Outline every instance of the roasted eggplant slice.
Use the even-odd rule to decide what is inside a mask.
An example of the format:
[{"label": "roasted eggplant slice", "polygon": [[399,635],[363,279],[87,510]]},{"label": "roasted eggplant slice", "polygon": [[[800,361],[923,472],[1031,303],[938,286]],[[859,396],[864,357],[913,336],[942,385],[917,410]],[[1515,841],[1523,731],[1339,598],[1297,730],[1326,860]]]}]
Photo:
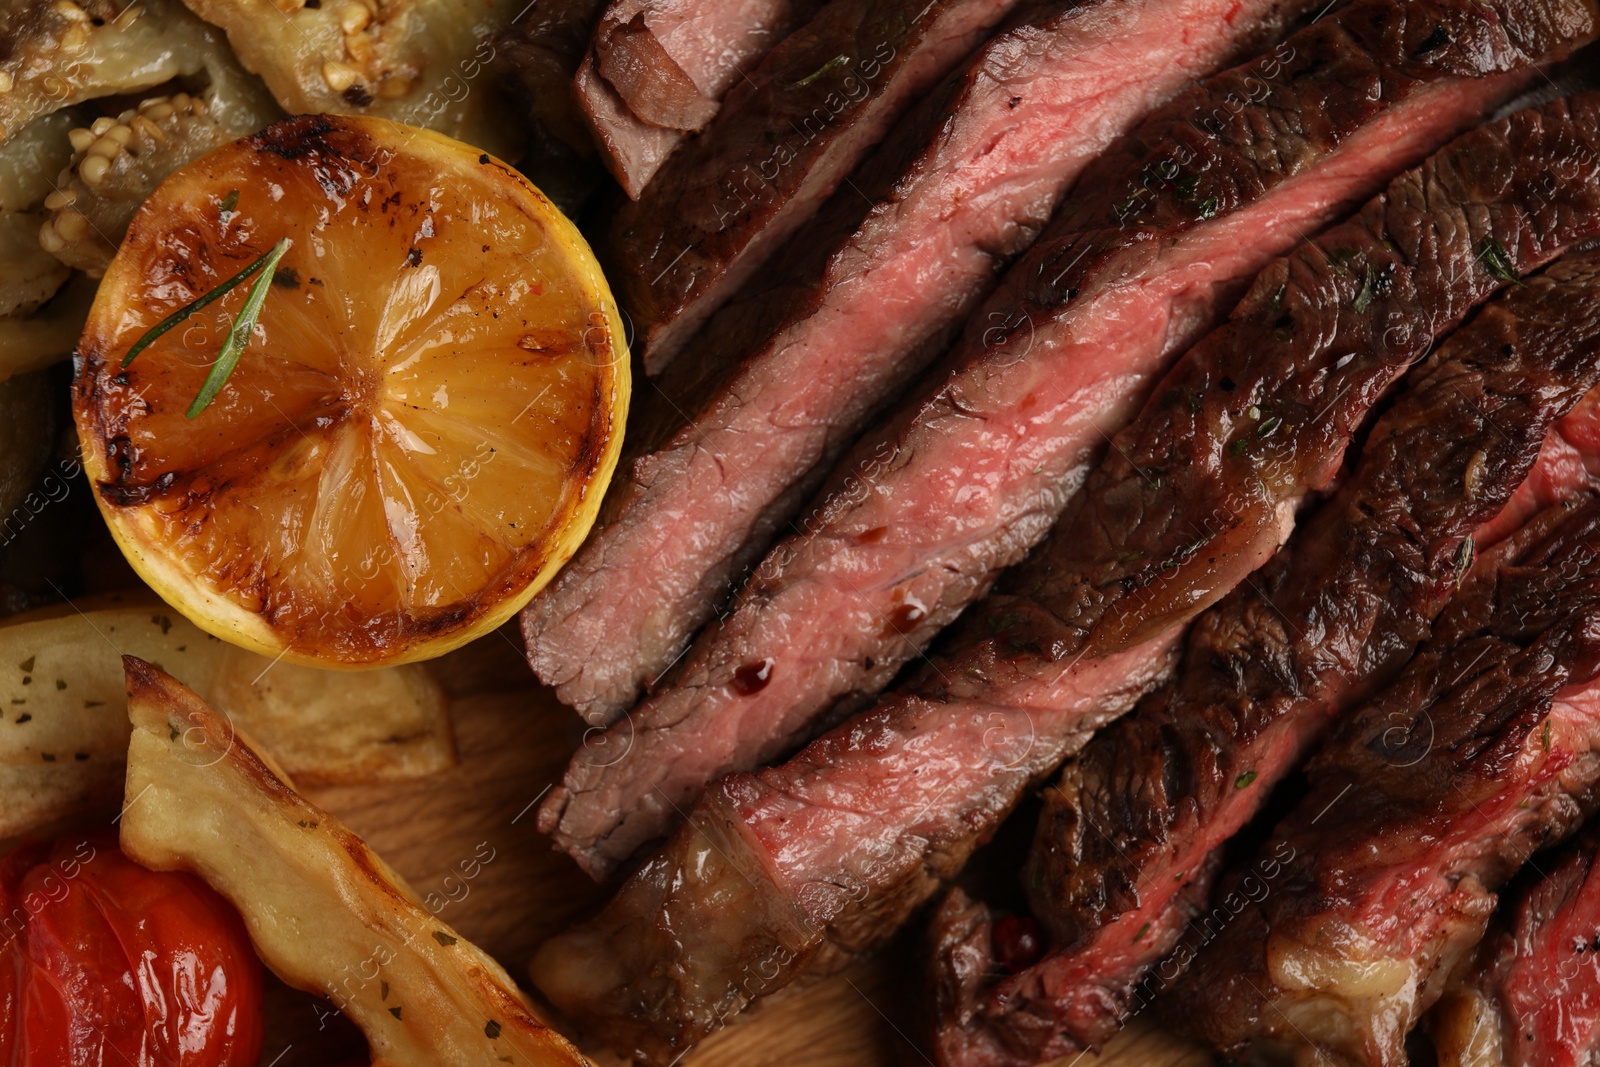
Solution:
[{"label": "roasted eggplant slice", "polygon": [[[0,375],[0,413],[0,547],[13,537],[12,513],[22,502],[47,459],[50,446],[53,408],[47,380],[39,373],[5,379]],[[5,269],[5,260],[0,257],[0,272]]]},{"label": "roasted eggplant slice", "polygon": [[513,159],[521,142],[519,125],[488,65],[496,54],[492,38],[527,6],[527,0],[306,0],[184,0],[198,16],[222,28],[245,66],[259,74],[286,112],[376,116],[431,129]]},{"label": "roasted eggplant slice", "polygon": [[139,206],[166,177],[209,151],[263,126],[271,115],[216,103],[216,95],[209,91],[198,96],[185,93],[151,97],[114,118],[100,117],[90,127],[71,131],[76,151],[57,188],[43,201],[51,216],[38,233],[38,244],[61,261],[96,277],[103,275]]},{"label": "roasted eggplant slice", "polygon": [[112,95],[137,95],[176,79],[203,80],[226,125],[244,127],[258,115],[252,130],[271,118],[262,88],[242,70],[218,31],[191,15],[177,0],[88,0],[83,5],[71,0],[27,0],[10,4],[0,18],[0,124],[0,142],[5,142],[38,118],[74,104]]},{"label": "roasted eggplant slice", "polygon": [[82,274],[70,280],[48,303],[30,315],[7,318],[0,316],[0,383],[16,375],[40,369],[67,357],[83,329],[96,289],[95,283]]},{"label": "roasted eggplant slice", "polygon": [[76,127],[88,125],[94,116],[91,110],[81,107],[70,107],[39,117],[0,144],[0,212],[23,211],[38,207],[54,189],[60,172],[70,163],[73,153],[69,131]]}]

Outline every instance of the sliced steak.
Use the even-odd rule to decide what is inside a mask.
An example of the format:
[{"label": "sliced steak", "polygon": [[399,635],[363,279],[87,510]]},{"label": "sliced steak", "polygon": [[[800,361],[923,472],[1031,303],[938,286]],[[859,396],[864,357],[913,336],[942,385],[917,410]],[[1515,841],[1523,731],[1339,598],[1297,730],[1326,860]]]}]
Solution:
[{"label": "sliced steak", "polygon": [[1474,535],[1475,543],[1486,546],[1497,543],[1528,523],[1534,515],[1568,498],[1577,490],[1592,484],[1600,487],[1600,390],[1593,390],[1547,434],[1534,470],[1495,519],[1478,528]]},{"label": "sliced steak", "polygon": [[[1583,466],[1567,463],[1565,436],[1547,430],[1600,380],[1600,255],[1571,257],[1495,301],[1443,345],[1372,432],[1354,475],[1264,569],[1203,617],[1190,633],[1179,677],[1086,746],[1047,795],[1025,884],[1056,947],[1042,962],[1010,973],[993,951],[977,958],[970,944],[974,931],[991,923],[981,906],[955,900],[942,909],[934,927],[938,1054],[943,1064],[1029,1064],[1105,1042],[1165,975],[1152,973],[1208,904],[1220,846],[1249,818],[1331,719],[1402,665],[1454,588],[1463,564],[1500,513],[1558,499],[1591,480]],[[1518,488],[1532,468],[1533,500]],[[1596,426],[1592,403],[1583,414],[1586,429]]]},{"label": "sliced steak", "polygon": [[[811,969],[827,969],[882,942],[1000,822],[1024,789],[1062,759],[1103,708],[1125,709],[1160,678],[1167,665],[1162,648],[1151,648],[1086,662],[1071,680],[1081,694],[1075,705],[1056,693],[1065,730],[1048,720],[1038,730],[1026,706],[967,706],[953,714],[948,705],[914,694],[904,695],[818,740],[783,767],[727,777],[710,788],[665,848],[631,876],[600,916],[545,943],[531,965],[534,982],[568,1017],[618,1050],[647,1064],[666,1065],[747,1006]],[[940,729],[924,729],[924,722],[941,714]]]},{"label": "sliced steak", "polygon": [[604,0],[537,0],[495,39],[495,63],[522,84],[541,132],[578,151],[590,145],[589,138],[570,86],[604,5]]},{"label": "sliced steak", "polygon": [[636,201],[644,192],[643,176],[653,177],[682,141],[679,131],[650,126],[639,121],[596,71],[591,57],[585,55],[574,78],[575,94],[581,102],[580,114],[586,121],[594,143],[598,146],[602,161],[628,197]]},{"label": "sliced steak", "polygon": [[[628,482],[612,490],[607,523],[523,615],[530,661],[538,674],[592,723],[609,723],[667,668],[727,595],[729,583],[764,552],[823,474],[891,395],[943,349],[1004,264],[1033,240],[1078,172],[1142,115],[1199,75],[1270,36],[1290,11],[1278,0],[1256,0],[1229,22],[1234,0],[1090,0],[1033,5],[915,112],[778,257],[776,276],[723,308],[702,336],[696,357],[673,364],[643,400],[628,441],[643,448]],[[1124,178],[1166,158],[1159,140],[1147,140],[1095,168],[1102,177],[1113,166]],[[1174,21],[1196,28],[1184,41],[1163,31]]]},{"label": "sliced steak", "polygon": [[573,215],[604,181],[593,140],[571,87],[605,0],[536,0],[494,39],[493,65],[502,77],[512,85],[532,120],[529,150],[516,165],[566,212]]},{"label": "sliced steak", "polygon": [[1425,1023],[1436,1050],[1439,1067],[1591,1067],[1600,1057],[1600,880],[1600,830],[1594,824],[1554,855],[1535,858],[1507,894],[1488,934],[1468,964],[1452,976],[1450,986]]},{"label": "sliced steak", "polygon": [[[643,864],[599,917],[549,942],[533,963],[534,980],[552,1001],[591,1032],[649,1061],[668,1061],[755,999],[781,988],[803,972],[877,945],[963,864],[976,844],[995,829],[1025,788],[1159,679],[1178,636],[1176,629],[1120,653],[1081,659],[1059,628],[1026,645],[988,635],[987,611],[972,620],[915,684],[882,700],[878,707],[821,737],[783,765],[727,777],[713,784],[665,848]],[[1424,218],[1452,224],[1466,214],[1494,220],[1495,232],[1522,249],[1521,233],[1536,224],[1551,248],[1600,228],[1600,188],[1581,166],[1549,201],[1529,202],[1517,181],[1552,171],[1600,143],[1599,95],[1519,115],[1455,142],[1421,170],[1397,181],[1385,198],[1395,235],[1422,232]],[[1477,269],[1468,234],[1442,244],[1413,240],[1413,279]],[[1008,612],[1032,610],[1027,598],[1015,595],[992,610],[1004,628]],[[1474,476],[1480,492],[1493,492],[1505,471],[1487,468]],[[1349,292],[1315,276],[1330,302],[1349,299]],[[1538,450],[1538,435],[1525,444],[1524,474]],[[1455,189],[1455,197],[1417,195],[1421,189]],[[1032,616],[1048,626],[1049,614],[1042,606]],[[1518,478],[1500,490],[1502,503]]]},{"label": "sliced steak", "polygon": [[1407,1032],[1440,995],[1448,975],[1482,937],[1498,891],[1535,850],[1572,832],[1600,803],[1600,502],[1554,508],[1507,541],[1503,559],[1471,585],[1439,620],[1434,635],[1391,688],[1343,724],[1309,766],[1310,792],[1278,825],[1273,838],[1290,856],[1262,899],[1228,904],[1228,919],[1173,992],[1171,1015],[1223,1051],[1304,1049],[1339,1063],[1405,1067]]},{"label": "sliced steak", "polygon": [[786,39],[730,91],[716,119],[692,145],[673,155],[637,200],[622,204],[613,216],[602,249],[609,261],[608,276],[635,324],[646,370],[655,374],[684,347],[707,319],[805,223],[871,149],[880,143],[904,111],[974,50],[1019,0],[832,0],[816,17]]},{"label": "sliced steak", "polygon": [[611,169],[630,197],[637,199],[662,162],[685,136],[708,126],[729,88],[789,33],[816,13],[820,0],[615,0],[606,7],[594,34],[592,53],[583,60],[584,74],[577,80],[577,94]]},{"label": "sliced steak", "polygon": [[[708,780],[773,759],[809,734],[835,705],[858,706],[1048,532],[1113,427],[1127,418],[1152,378],[1203,329],[1251,273],[1484,110],[1532,74],[1533,58],[1513,47],[1504,27],[1538,19],[1485,20],[1472,0],[1415,3],[1374,0],[1353,5],[1264,60],[1209,84],[1204,97],[1179,100],[1135,134],[1141,167],[1113,183],[1090,175],[1050,234],[1021,258],[955,350],[953,374],[859,444],[836,472],[835,491],[765,558],[727,618],[704,631],[667,687],[614,726],[607,748],[581,750],[541,813],[541,825],[591,873],[603,874],[675,822]],[[1226,490],[1284,521],[1297,495],[1327,479],[1339,447],[1379,392],[1474,302],[1502,283],[1473,256],[1476,246],[1504,248],[1507,269],[1524,269],[1560,248],[1534,236],[1526,218],[1533,187],[1485,187],[1495,213],[1476,212],[1467,224],[1435,181],[1483,182],[1462,156],[1446,156],[1402,181],[1354,221],[1269,268],[1228,325],[1190,352],[1120,448],[1158,456],[1162,447],[1136,427],[1147,423],[1167,448],[1199,455],[1205,434],[1218,433]],[[1224,496],[1214,482],[1177,473],[1146,491],[1153,537],[1123,508],[1121,543],[1158,541],[1172,531],[1162,516],[1208,514]],[[1214,134],[1203,125],[1248,79],[1273,88]],[[1262,539],[1211,572],[1214,585],[1237,581],[1275,547]],[[1170,436],[1169,396],[1192,397],[1199,412],[1179,439]],[[1113,538],[1097,535],[1106,563],[1141,570]],[[1453,28],[1452,42],[1411,56],[1440,24]],[[1512,71],[1473,79],[1456,72],[1483,65]],[[1494,159],[1505,155],[1494,132],[1479,136]],[[1544,4],[1502,0],[1513,16]],[[1050,553],[1076,560],[1080,548],[1064,542]],[[1270,474],[1273,499],[1253,487]],[[1187,171],[1162,167],[1171,158],[1187,159]],[[1326,402],[1348,390],[1346,406]]]}]

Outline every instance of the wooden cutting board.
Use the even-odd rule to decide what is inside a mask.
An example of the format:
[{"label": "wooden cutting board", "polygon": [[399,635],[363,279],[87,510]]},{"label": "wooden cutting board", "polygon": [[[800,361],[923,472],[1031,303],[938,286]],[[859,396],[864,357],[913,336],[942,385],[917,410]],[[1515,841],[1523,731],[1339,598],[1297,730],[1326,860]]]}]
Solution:
[{"label": "wooden cutting board", "polygon": [[[501,961],[515,978],[526,983],[526,963],[543,939],[600,909],[607,896],[534,829],[536,803],[557,780],[584,732],[580,720],[534,681],[523,660],[514,628],[508,627],[432,665],[450,694],[461,763],[447,773],[401,785],[306,789],[309,798],[346,821],[404,876],[437,914]],[[789,990],[754,1008],[683,1060],[684,1067],[910,1067],[932,1063],[917,1016],[921,959],[914,932],[841,974]],[[359,1057],[363,1047],[351,1029],[309,998],[279,989],[270,1008],[268,1044],[261,1063],[275,1067],[316,1067]],[[1102,1055],[1061,1061],[1099,1067],[1199,1067],[1213,1062],[1206,1052],[1139,1023],[1122,1034]],[[600,1065],[621,1062],[601,1047],[584,1046]]]}]

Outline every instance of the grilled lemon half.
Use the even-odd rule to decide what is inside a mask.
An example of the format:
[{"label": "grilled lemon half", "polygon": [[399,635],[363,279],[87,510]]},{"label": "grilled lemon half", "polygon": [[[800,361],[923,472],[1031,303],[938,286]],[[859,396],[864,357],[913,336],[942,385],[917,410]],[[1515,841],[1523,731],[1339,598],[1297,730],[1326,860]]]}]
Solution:
[{"label": "grilled lemon half", "polygon": [[[209,633],[263,654],[321,666],[367,667],[430,659],[487,632],[517,612],[577,549],[592,524],[618,457],[631,382],[622,323],[604,277],[579,232],[534,188],[500,160],[438,134],[372,118],[298,116],[217,150],[168,178],[140,209],[98,292],[77,353],[73,408],[98,505],[132,566],[167,601]],[[242,356],[211,404],[192,418],[187,416],[253,287],[242,283],[123,361],[153,327],[263,257],[287,238]]]}]

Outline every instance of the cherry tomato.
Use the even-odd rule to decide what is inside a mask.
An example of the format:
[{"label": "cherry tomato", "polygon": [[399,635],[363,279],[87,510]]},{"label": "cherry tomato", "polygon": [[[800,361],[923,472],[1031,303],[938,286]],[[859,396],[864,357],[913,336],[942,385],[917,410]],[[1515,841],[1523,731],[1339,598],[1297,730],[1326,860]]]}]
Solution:
[{"label": "cherry tomato", "polygon": [[0,1065],[7,1067],[17,1062],[14,1020],[19,1012],[21,954],[14,950],[25,920],[25,912],[21,912],[16,900],[16,891],[27,871],[48,854],[47,846],[29,843],[22,846],[0,860]]},{"label": "cherry tomato", "polygon": [[238,916],[224,900],[190,874],[152,872],[124,857],[110,833],[64,837],[51,846],[25,846],[0,861],[0,1054],[0,1067],[254,1067],[263,1042],[263,971]]}]

